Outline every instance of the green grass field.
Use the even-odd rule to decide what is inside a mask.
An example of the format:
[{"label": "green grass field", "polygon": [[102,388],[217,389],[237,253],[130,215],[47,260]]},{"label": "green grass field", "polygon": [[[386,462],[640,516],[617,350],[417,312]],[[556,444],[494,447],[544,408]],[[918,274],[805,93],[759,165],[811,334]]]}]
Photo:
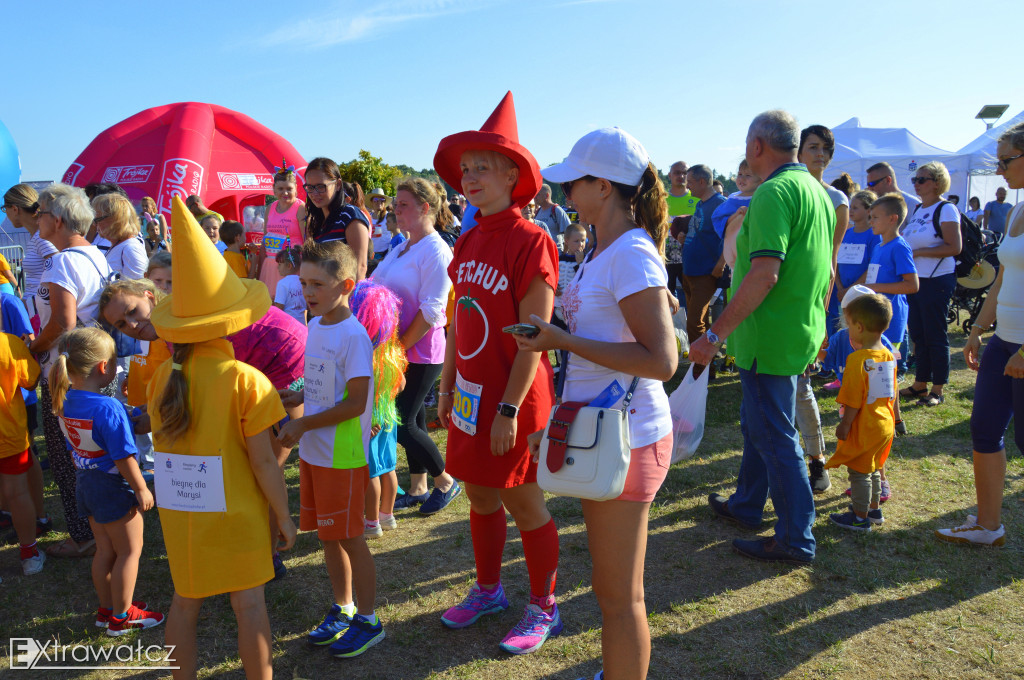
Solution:
[{"label": "green grass field", "polygon": [[[745,532],[713,517],[705,502],[708,493],[731,491],[741,452],[738,377],[725,375],[711,385],[706,435],[697,456],[674,466],[652,508],[646,577],[646,598],[653,642],[650,678],[1024,678],[1024,561],[1018,528],[1024,518],[1024,461],[1011,443],[1003,514],[1009,540],[1003,549],[968,549],[936,541],[932,530],[961,523],[974,504],[969,425],[974,379],[957,353],[945,405],[934,408],[908,406],[903,413],[912,435],[896,441],[888,467],[894,498],[884,506],[886,524],[869,535],[855,535],[829,524],[827,514],[845,509],[845,472],[833,471],[833,489],[817,499],[818,559],[812,567],[785,567],[752,562],[731,552],[730,541]],[[558,595],[566,631],[531,657],[513,657],[500,651],[497,642],[517,620],[527,599],[527,576],[518,532],[510,520],[503,578],[512,608],[469,629],[451,632],[440,625],[439,613],[461,599],[474,577],[467,502],[463,495],[441,514],[424,519],[412,511],[399,515],[399,528],[371,542],[378,574],[378,607],[388,638],[361,658],[341,662],[305,645],[305,631],[318,623],[332,598],[316,535],[303,533],[286,557],[288,577],[265,588],[275,640],[275,670],[278,678],[591,678],[600,667],[600,615],[590,587],[587,543],[579,501],[559,497],[548,500],[562,537]],[[59,638],[61,643],[162,645],[163,628],[142,631],[113,642],[91,623],[95,602],[86,560],[49,560],[40,576],[21,577],[15,546],[0,548],[0,633],[7,656],[7,637]],[[226,596],[208,599],[199,626],[200,677],[243,678],[236,650],[234,618]],[[173,591],[156,512],[146,514],[146,543],[136,595],[164,612]],[[165,671],[36,672],[36,677],[163,678]],[[828,450],[834,450],[837,415],[834,397],[818,392]],[[290,461],[286,473],[293,511],[298,509],[298,465]],[[50,514],[62,524],[55,485],[46,488]],[[14,676],[6,658],[0,658],[0,677]],[[956,353],[964,336],[953,336]]]}]

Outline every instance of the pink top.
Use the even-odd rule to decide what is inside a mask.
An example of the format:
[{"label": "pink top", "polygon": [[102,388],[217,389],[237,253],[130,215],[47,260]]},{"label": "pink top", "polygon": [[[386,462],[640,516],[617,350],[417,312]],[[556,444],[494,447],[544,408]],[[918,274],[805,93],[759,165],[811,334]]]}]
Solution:
[{"label": "pink top", "polygon": [[252,325],[227,337],[234,347],[235,358],[261,371],[272,383],[276,389],[285,389],[298,378],[303,376],[304,368],[304,354],[307,336],[307,327],[279,308],[271,306],[267,314]]},{"label": "pink top", "polygon": [[270,233],[283,234],[289,237],[291,246],[301,246],[303,242],[301,230],[297,216],[298,209],[303,204],[297,200],[284,212],[277,211],[278,201],[273,202],[267,211],[266,226],[266,231]]}]

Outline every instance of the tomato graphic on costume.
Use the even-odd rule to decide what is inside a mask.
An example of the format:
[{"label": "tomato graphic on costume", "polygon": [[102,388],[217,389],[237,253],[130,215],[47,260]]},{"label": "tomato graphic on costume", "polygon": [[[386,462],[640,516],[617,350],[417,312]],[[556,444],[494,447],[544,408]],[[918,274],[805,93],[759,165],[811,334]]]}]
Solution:
[{"label": "tomato graphic on costume", "polygon": [[553,372],[546,357],[542,357],[532,384],[520,408],[515,447],[503,456],[491,456],[489,451],[491,430],[498,403],[502,400],[518,349],[513,336],[500,332],[501,328],[519,322],[519,304],[534,279],[539,276],[553,289],[557,283],[557,250],[552,239],[536,225],[523,219],[518,209],[512,208],[488,217],[478,215],[478,225],[458,239],[448,273],[453,282],[456,302],[453,323],[454,340],[456,344],[455,379],[446,468],[454,475],[468,482],[490,487],[505,488],[536,480],[536,468],[526,450],[526,436],[544,426],[553,402]]}]

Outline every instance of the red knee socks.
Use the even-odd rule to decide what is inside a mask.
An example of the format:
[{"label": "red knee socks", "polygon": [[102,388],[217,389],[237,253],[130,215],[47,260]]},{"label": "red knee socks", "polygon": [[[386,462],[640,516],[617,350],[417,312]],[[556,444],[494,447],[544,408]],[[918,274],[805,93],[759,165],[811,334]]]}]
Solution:
[{"label": "red knee socks", "polygon": [[530,581],[531,603],[536,604],[543,609],[550,609],[554,604],[554,591],[557,575],[557,568],[559,553],[559,544],[556,526],[553,520],[534,530],[521,532],[522,544]]},{"label": "red knee socks", "polygon": [[477,583],[482,584],[495,584],[500,582],[500,575],[502,560],[502,555],[506,540],[506,515],[504,507],[500,507],[497,511],[486,515],[481,515],[471,509],[470,514],[471,535],[477,572]]}]

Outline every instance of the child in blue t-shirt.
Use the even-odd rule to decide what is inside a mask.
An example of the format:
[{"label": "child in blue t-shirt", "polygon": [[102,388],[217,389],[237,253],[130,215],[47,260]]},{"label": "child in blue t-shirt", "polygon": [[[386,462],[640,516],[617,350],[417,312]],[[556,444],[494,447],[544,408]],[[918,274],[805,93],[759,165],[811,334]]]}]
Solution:
[{"label": "child in blue t-shirt", "polygon": [[387,252],[389,252],[407,240],[406,236],[402,234],[398,226],[397,219],[394,212],[388,212],[385,217],[386,226],[392,237],[389,243]]},{"label": "child in blue t-shirt", "polygon": [[146,486],[135,457],[137,452],[133,430],[124,407],[116,400],[99,393],[115,379],[117,371],[116,347],[112,338],[98,327],[84,327],[67,332],[59,342],[60,354],[50,371],[49,380],[54,412],[58,415],[61,429],[69,443],[76,470],[76,499],[79,515],[88,519],[97,543],[92,568],[93,580],[99,600],[96,624],[106,628],[109,636],[119,636],[133,629],[149,628],[164,622],[163,614],[146,611],[144,602],[132,601],[143,542],[143,521],[140,513],[153,508],[155,498]]},{"label": "child in blue t-shirt", "polygon": [[906,330],[908,311],[906,295],[916,293],[920,287],[911,247],[897,232],[907,212],[906,202],[899,193],[890,193],[879,198],[872,204],[869,215],[872,231],[883,238],[874,250],[866,274],[865,285],[874,292],[885,294],[890,300],[893,312],[891,321],[884,335],[898,351]]},{"label": "child in blue t-shirt", "polygon": [[851,286],[864,282],[876,246],[881,243],[881,237],[872,230],[869,219],[870,207],[877,198],[874,192],[865,190],[854,194],[850,201],[850,218],[851,228],[846,230],[837,255],[837,277],[827,311],[826,322],[826,332],[832,335],[839,327],[841,307],[840,303]]}]

